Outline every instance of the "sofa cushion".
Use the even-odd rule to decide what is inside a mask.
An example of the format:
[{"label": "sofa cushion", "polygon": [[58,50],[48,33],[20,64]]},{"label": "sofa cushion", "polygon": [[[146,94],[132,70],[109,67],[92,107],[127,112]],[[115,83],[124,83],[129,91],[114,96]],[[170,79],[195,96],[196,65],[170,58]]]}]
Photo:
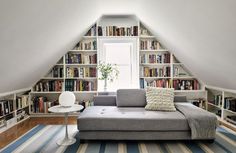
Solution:
[{"label": "sofa cushion", "polygon": [[185,95],[175,95],[174,98],[174,102],[187,102],[187,99]]},{"label": "sofa cushion", "polygon": [[97,106],[116,106],[116,96],[114,95],[95,95],[94,98],[94,105]]},{"label": "sofa cushion", "polygon": [[147,87],[146,89],[146,93],[147,105],[145,107],[146,110],[153,110],[170,111],[176,111],[173,100],[174,100],[174,89],[172,88],[161,88],[151,87]]},{"label": "sofa cushion", "polygon": [[144,89],[119,89],[118,91],[117,89],[117,94],[116,103],[118,107],[144,107],[146,104],[146,93]]},{"label": "sofa cushion", "polygon": [[188,123],[184,115],[178,111],[173,112],[155,111],[146,111],[144,107],[127,107],[105,106],[90,106],[85,109],[79,116],[78,121],[78,129],[82,131],[186,131],[190,130]]}]

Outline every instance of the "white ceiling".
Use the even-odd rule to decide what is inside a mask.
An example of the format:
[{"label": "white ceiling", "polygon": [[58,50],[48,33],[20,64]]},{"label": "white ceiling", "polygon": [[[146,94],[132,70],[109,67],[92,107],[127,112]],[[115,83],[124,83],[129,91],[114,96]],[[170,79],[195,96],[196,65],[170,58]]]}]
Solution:
[{"label": "white ceiling", "polygon": [[174,53],[181,62],[183,62],[192,73],[208,85],[231,89],[236,89],[236,83],[235,79],[236,73],[235,65],[236,49],[236,16],[236,0],[177,0],[137,0],[133,1],[129,0],[56,0],[42,0],[38,1],[34,0],[0,0],[0,93],[15,90],[32,86],[41,77],[56,63],[59,58],[75,45],[93,23],[104,14],[134,14],[157,36],[162,44]]}]

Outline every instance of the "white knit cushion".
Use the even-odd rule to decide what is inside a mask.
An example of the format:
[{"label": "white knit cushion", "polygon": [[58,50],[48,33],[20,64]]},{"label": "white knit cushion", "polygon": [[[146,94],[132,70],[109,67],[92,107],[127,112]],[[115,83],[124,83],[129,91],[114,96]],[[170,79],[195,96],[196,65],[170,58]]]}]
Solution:
[{"label": "white knit cushion", "polygon": [[147,87],[146,90],[146,95],[147,105],[145,107],[146,110],[153,110],[170,111],[176,111],[173,100],[174,100],[174,89],[172,88],[161,88],[151,87]]}]

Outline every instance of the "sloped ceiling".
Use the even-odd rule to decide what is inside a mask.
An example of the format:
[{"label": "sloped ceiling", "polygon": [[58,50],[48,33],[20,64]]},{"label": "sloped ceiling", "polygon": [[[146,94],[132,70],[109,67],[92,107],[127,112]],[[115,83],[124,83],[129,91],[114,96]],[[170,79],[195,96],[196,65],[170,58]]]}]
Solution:
[{"label": "sloped ceiling", "polygon": [[236,89],[236,83],[235,79],[236,73],[235,63],[236,51],[236,47],[235,43],[236,37],[236,20],[235,16],[236,12],[236,0],[198,0],[134,0],[112,0],[39,0],[0,0],[0,93],[15,90],[32,86],[41,77],[56,63],[59,58],[75,45],[93,23],[104,14],[134,14],[158,37],[160,41],[168,49],[175,54],[180,61],[183,62],[192,73],[208,85],[231,89]]}]

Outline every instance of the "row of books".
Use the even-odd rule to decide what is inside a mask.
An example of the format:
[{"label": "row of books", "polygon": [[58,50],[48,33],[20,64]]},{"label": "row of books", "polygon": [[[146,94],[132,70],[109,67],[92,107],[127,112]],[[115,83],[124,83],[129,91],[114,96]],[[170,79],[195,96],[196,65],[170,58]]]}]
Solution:
[{"label": "row of books", "polygon": [[208,101],[211,103],[217,106],[221,107],[222,105],[222,95],[214,95],[214,97],[210,100]]},{"label": "row of books", "polygon": [[85,40],[87,41],[83,40],[81,41],[75,46],[74,50],[96,50],[97,48],[97,44],[96,40],[88,40],[90,41]]},{"label": "row of books", "polygon": [[234,97],[226,97],[225,100],[224,108],[232,111],[236,112],[236,98]]},{"label": "row of books", "polygon": [[200,85],[196,79],[190,80],[181,80],[177,79],[179,80],[173,80],[173,88],[176,90],[198,90],[200,89]]},{"label": "row of books", "polygon": [[55,91],[62,91],[63,83],[63,81],[59,80],[52,80],[48,81],[41,81],[36,84],[34,88],[34,91],[38,92],[42,92]]},{"label": "row of books", "polygon": [[97,75],[96,76],[97,72],[96,67],[67,67],[66,70],[66,76],[67,78],[76,77],[82,78],[87,77],[96,77]]},{"label": "row of books", "polygon": [[96,64],[97,62],[97,54],[88,55],[88,54],[72,53],[68,53],[68,55],[67,53],[65,57],[66,63],[67,64]]},{"label": "row of books", "polygon": [[145,67],[141,67],[141,76],[146,77],[170,77],[170,68],[171,67],[165,66],[161,68],[155,68]]},{"label": "row of books", "polygon": [[138,26],[125,27],[109,26],[98,26],[98,36],[138,36]]},{"label": "row of books", "polygon": [[158,41],[154,40],[141,40],[140,43],[140,50],[159,50],[160,49],[160,45]]},{"label": "row of books", "polygon": [[33,113],[48,113],[48,108],[50,108],[51,107],[59,104],[58,101],[59,100],[53,101],[48,101],[47,97],[43,96],[34,96],[36,97],[32,97],[33,106],[31,110],[32,110]]},{"label": "row of books", "polygon": [[140,59],[141,63],[145,63],[147,64],[152,63],[150,64],[155,63],[170,63],[170,55],[169,53],[165,53],[163,54],[142,54],[140,57]]},{"label": "row of books", "polygon": [[24,108],[28,106],[29,106],[29,101],[28,100],[29,96],[27,95],[23,95],[16,97],[16,108],[17,110],[20,109]]},{"label": "row of books", "polygon": [[9,114],[13,112],[14,109],[13,104],[13,100],[1,100],[0,103],[0,116],[4,116]]},{"label": "row of books", "polygon": [[53,67],[53,68],[51,72],[51,77],[60,78],[64,77],[63,76],[63,67],[60,67],[57,66]]},{"label": "row of books", "polygon": [[97,24],[93,25],[89,31],[87,32],[85,36],[96,36],[96,25]]},{"label": "row of books", "polygon": [[155,87],[170,88],[171,88],[171,80],[169,79],[159,79],[153,80],[149,82],[146,80],[142,78],[140,80],[140,88],[146,88],[148,86]]},{"label": "row of books", "polygon": [[65,90],[68,91],[95,91],[97,90],[96,81],[92,81],[80,80],[71,79],[67,79],[65,82]]}]

